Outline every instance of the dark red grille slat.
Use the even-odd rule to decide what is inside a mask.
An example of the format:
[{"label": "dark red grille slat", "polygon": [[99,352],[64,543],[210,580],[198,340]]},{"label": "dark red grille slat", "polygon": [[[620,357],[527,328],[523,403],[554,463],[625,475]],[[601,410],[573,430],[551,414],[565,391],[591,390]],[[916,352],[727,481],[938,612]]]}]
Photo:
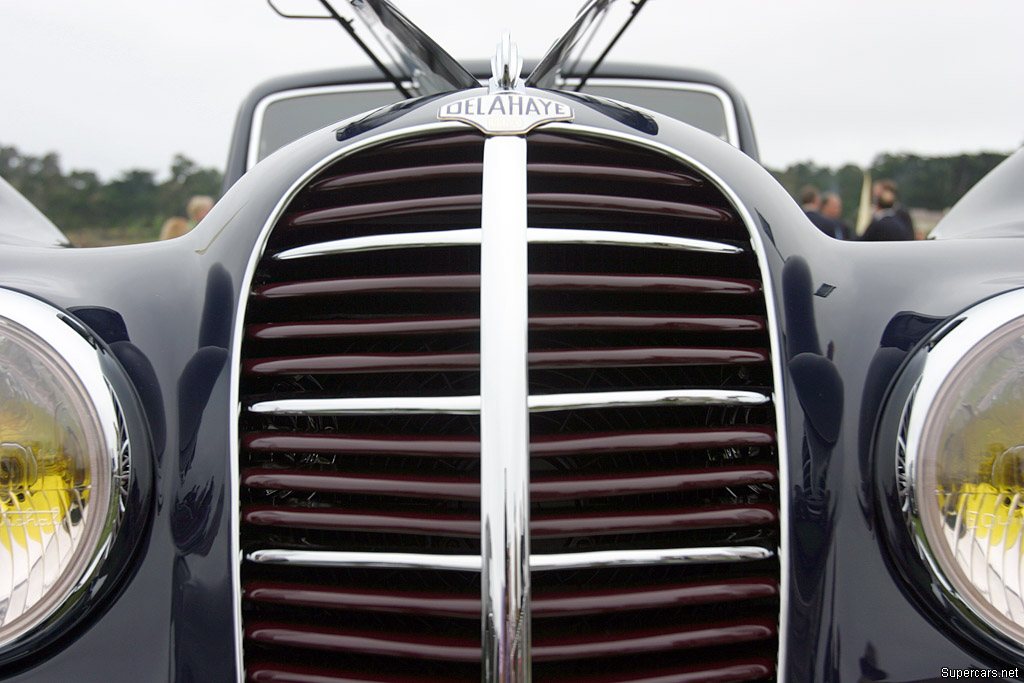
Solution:
[{"label": "dark red grille slat", "polygon": [[618,512],[613,515],[572,514],[552,516],[534,514],[530,527],[532,537],[539,538],[577,536],[596,536],[612,534],[649,533],[706,529],[721,527],[742,527],[771,524],[777,520],[777,513],[774,508],[762,506],[732,506],[721,508],[705,508],[698,510],[676,510],[645,512]]},{"label": "dark red grille slat", "polygon": [[[529,275],[530,290],[557,290],[612,291],[617,292],[640,291],[646,294],[661,293],[698,294],[749,295],[761,292],[758,283],[747,280],[735,279],[645,275],[628,275],[620,276],[585,274],[542,273]],[[479,290],[480,278],[478,274],[450,274],[446,275],[431,275],[322,279],[282,283],[258,287],[253,291],[258,298],[266,300],[299,297],[394,292],[440,293]]]},{"label": "dark red grille slat", "polygon": [[[637,631],[611,635],[596,634],[586,637],[541,639],[535,640],[532,650],[533,660],[539,662],[596,657],[607,657],[702,647],[712,647],[766,639],[775,636],[775,624],[762,620],[751,620],[698,626],[686,629],[666,629]],[[480,644],[470,639],[447,638],[310,627],[299,627],[282,624],[267,623],[250,626],[246,634],[252,641],[274,645],[287,645],[320,650],[361,652],[379,655],[466,662],[480,661]]]},{"label": "dark red grille slat", "polygon": [[307,227],[355,221],[397,217],[411,215],[420,215],[426,213],[449,213],[453,211],[471,211],[480,207],[481,198],[479,194],[438,197],[429,197],[410,200],[397,200],[330,208],[310,211],[298,214],[290,218],[287,223],[290,227]]},{"label": "dark red grille slat", "polygon": [[[775,669],[773,662],[769,658],[725,663],[709,663],[702,666],[685,666],[671,669],[647,670],[638,670],[626,675],[619,674],[603,675],[592,675],[587,678],[587,683],[739,683],[746,681],[762,680],[773,673]],[[577,683],[578,678],[548,679],[556,683]],[[304,680],[296,683],[306,683]]]},{"label": "dark red grille slat", "polygon": [[647,431],[591,434],[587,436],[568,436],[556,435],[531,438],[531,456],[562,456],[566,455],[669,450],[695,450],[711,448],[731,448],[755,446],[768,446],[774,442],[774,433],[769,430],[758,428],[732,428],[728,429],[655,431]]},{"label": "dark red grille slat", "polygon": [[256,582],[244,587],[245,598],[253,601],[306,606],[328,609],[350,609],[368,611],[407,613],[439,617],[480,618],[481,599],[479,594],[459,596],[449,592],[439,593],[412,592],[405,590],[364,590],[306,585],[283,584],[267,582]]},{"label": "dark red grille slat", "polygon": [[[424,354],[359,354],[274,358],[258,361],[248,361],[242,365],[245,372],[260,375],[333,374],[342,373],[395,372],[473,371],[479,369],[479,353],[430,353]],[[604,366],[643,366],[753,364],[766,363],[769,359],[768,352],[758,349],[728,348],[633,348],[629,349],[598,349],[543,351],[533,351],[528,354],[530,368],[584,368]]]},{"label": "dark red grille slat", "polygon": [[[582,566],[532,572],[532,679],[565,683],[682,683],[774,680],[779,612],[779,481],[769,314],[754,244],[740,210],[710,177],[660,150],[551,129],[528,135],[528,217],[530,227],[638,234],[634,240],[601,240],[591,233],[529,233],[529,392],[546,406],[530,414],[531,552]],[[267,238],[248,293],[239,368],[239,492],[243,649],[247,679],[277,683],[432,683],[480,680],[480,578],[461,558],[480,554],[480,423],[469,402],[446,402],[443,397],[479,396],[480,254],[475,244],[418,248],[406,235],[480,228],[483,137],[473,132],[400,138],[335,160],[295,194]],[[590,566],[586,558],[692,550],[706,562]],[[645,235],[719,243],[722,254],[643,246]],[[320,251],[316,258],[301,258],[297,248],[373,236],[382,249]],[[549,410],[553,395],[603,394],[610,403]],[[295,399],[345,399],[336,414],[267,403]],[[421,557],[425,565],[378,563],[382,552],[390,558]],[[677,389],[706,397],[700,402],[664,399]],[[745,398],[726,402],[720,389]]]},{"label": "dark red grille slat", "polygon": [[325,179],[311,185],[309,189],[314,192],[326,192],[359,188],[365,188],[369,186],[406,182],[439,181],[478,176],[482,173],[483,164],[479,162],[469,162],[446,165],[430,165],[401,168],[372,172],[354,173]]},{"label": "dark red grille slat", "polygon": [[646,294],[702,294],[747,295],[757,294],[762,290],[759,282],[747,279],[682,276],[594,274],[590,273],[575,274],[566,273],[530,274],[528,281],[531,290],[540,289],[580,290],[588,293],[612,291],[620,292],[634,291]]},{"label": "dark red grille slat", "polygon": [[[770,468],[743,468],[738,467],[709,470],[656,472],[641,474],[566,477],[562,478],[547,477],[530,483],[530,499],[551,501],[587,497],[637,495],[648,493],[689,490],[703,490],[735,486],[769,483],[776,481],[778,475]],[[341,474],[273,469],[254,469],[243,471],[242,486],[261,489],[298,490],[369,495],[382,495],[465,500],[477,500],[480,493],[479,481],[437,477],[415,477],[396,475]]]},{"label": "dark red grille slat", "polygon": [[[768,658],[719,664],[711,663],[702,666],[686,666],[669,669],[647,670],[635,670],[629,674],[596,675],[588,676],[587,683],[741,683],[745,681],[762,680],[774,671],[773,663]],[[265,664],[260,663],[248,669],[249,680],[256,683],[476,683],[480,678],[438,678],[422,676],[410,677],[377,676],[373,674]],[[579,677],[548,679],[556,683],[579,683]]]},{"label": "dark red grille slat", "polygon": [[270,300],[316,296],[395,292],[410,292],[437,293],[457,291],[472,291],[479,288],[480,279],[478,275],[452,275],[390,277],[347,278],[278,284],[258,288],[254,291],[258,298]]},{"label": "dark red grille slat", "polygon": [[[673,450],[696,450],[712,448],[730,448],[771,445],[774,441],[774,433],[769,430],[756,428],[733,428],[727,429],[623,432],[591,434],[586,436],[544,436],[531,439],[531,456],[560,456],[589,453],[594,454],[604,453]],[[435,439],[411,437],[382,437],[322,434],[293,434],[253,433],[244,437],[243,444],[248,451],[319,452],[335,454],[385,454],[405,456],[468,457],[479,456],[479,441],[474,439]]]},{"label": "dark red grille slat", "polygon": [[775,624],[764,620],[753,620],[748,622],[731,622],[681,629],[677,628],[619,633],[611,635],[595,634],[589,636],[535,641],[532,652],[534,662],[595,657],[607,657],[705,647],[712,647],[771,638],[775,635]]},{"label": "dark red grille slat", "polygon": [[[562,193],[529,193],[528,198],[529,206],[540,209],[573,210],[593,210],[618,213],[645,214],[724,224],[733,222],[735,218],[730,211],[706,206],[631,197]],[[481,196],[475,194],[441,197],[428,197],[411,200],[399,200],[330,208],[305,212],[292,217],[288,224],[293,227],[305,227],[360,220],[390,218],[407,215],[472,210],[480,206]]]},{"label": "dark red grille slat", "polygon": [[479,515],[467,516],[442,515],[418,516],[410,514],[391,514],[357,511],[342,512],[325,510],[277,507],[243,507],[243,519],[246,523],[265,526],[305,529],[321,529],[404,534],[424,534],[472,538],[480,535]]},{"label": "dark red grille slat", "polygon": [[726,348],[631,348],[627,349],[590,349],[567,351],[531,351],[528,355],[530,368],[548,367],[553,368],[593,367],[604,365],[629,366],[635,365],[652,366],[674,365],[749,364],[766,363],[769,359],[768,353],[760,349]]},{"label": "dark red grille slat", "polygon": [[[326,179],[313,184],[310,189],[315,192],[344,190],[391,183],[447,180],[482,174],[483,163],[463,163],[461,164],[420,166],[382,171],[350,174]],[[691,175],[659,170],[636,168],[626,168],[589,164],[549,164],[529,164],[528,172],[559,177],[574,176],[590,180],[601,179],[637,182],[656,183],[686,187],[700,186],[703,181]]]},{"label": "dark red grille slat", "polygon": [[532,605],[533,613],[536,617],[561,617],[584,614],[653,609],[672,606],[712,604],[777,596],[780,589],[774,580],[755,578],[681,585],[654,586],[637,589],[627,586],[614,590],[547,594],[541,591],[535,593]]},{"label": "dark red grille slat", "polygon": [[[762,506],[734,506],[722,508],[619,513],[612,515],[556,515],[535,514],[530,526],[531,535],[536,538],[658,532],[762,525],[776,522],[777,515],[774,509]],[[243,520],[248,524],[305,529],[325,529],[383,533],[416,534],[473,538],[478,537],[480,532],[479,517],[438,513],[427,515],[380,513],[356,510],[343,512],[315,509],[272,507],[243,507]]]},{"label": "dark red grille slat", "polygon": [[280,375],[325,374],[379,372],[431,372],[451,370],[471,371],[479,368],[479,353],[442,353],[440,354],[370,354],[360,355],[295,357],[264,360],[255,362],[247,362],[242,366],[245,372],[257,375]]},{"label": "dark red grille slat", "polygon": [[659,492],[691,490],[703,490],[726,487],[768,483],[776,481],[778,474],[770,468],[743,468],[738,467],[696,471],[671,471],[618,476],[610,475],[595,477],[578,476],[569,478],[552,478],[534,479],[530,486],[531,500],[557,500],[601,496],[636,495]]},{"label": "dark red grille slat", "polygon": [[248,667],[247,672],[248,680],[254,683],[479,683],[479,677],[455,677],[448,675],[441,677],[435,677],[422,674],[414,676],[404,676],[382,675],[377,672],[357,672],[334,669],[329,670],[291,665],[284,665],[260,662]]},{"label": "dark red grille slat", "polygon": [[633,214],[643,214],[724,224],[736,220],[731,211],[706,206],[668,201],[647,199],[634,197],[563,193],[528,193],[528,203],[531,208],[538,209],[577,211],[600,211]]},{"label": "dark red grille slat", "polygon": [[593,164],[539,163],[528,163],[528,173],[536,175],[585,179],[586,181],[605,180],[620,182],[653,183],[664,185],[686,187],[699,187],[703,185],[703,181],[693,175],[647,168],[631,168]]},{"label": "dark red grille slat", "polygon": [[336,454],[350,454],[440,457],[479,457],[479,439],[461,438],[437,438],[406,436],[341,435],[327,433],[313,434],[265,433],[248,433],[243,439],[243,447],[247,450],[257,452],[286,452]]},{"label": "dark red grille slat", "polygon": [[[531,316],[527,322],[531,330],[652,330],[682,332],[745,332],[765,330],[765,320],[752,316],[694,316],[604,315],[552,316]],[[479,318],[424,318],[422,319],[386,320],[321,323],[283,323],[252,326],[246,331],[251,339],[276,340],[343,337],[369,335],[424,334],[466,332],[479,331]]]},{"label": "dark red grille slat", "polygon": [[401,635],[390,632],[378,633],[363,631],[347,631],[306,626],[293,626],[284,624],[265,623],[249,626],[245,635],[254,642],[280,646],[284,645],[319,650],[355,652],[385,656],[463,662],[474,662],[480,659],[480,643],[470,638],[457,639],[441,637]]},{"label": "dark red grille slat", "polygon": [[[755,578],[679,585],[666,585],[598,591],[550,593],[539,591],[534,593],[531,607],[534,618],[553,618],[577,615],[654,609],[685,605],[696,605],[773,597],[778,595],[778,585],[774,580]],[[260,582],[254,582],[244,588],[245,598],[253,601],[336,609],[408,613],[438,617],[479,618],[481,607],[480,594],[462,595],[445,592],[413,592],[401,589],[374,590]]]},{"label": "dark red grille slat", "polygon": [[530,316],[529,327],[533,329],[578,330],[629,330],[691,332],[744,332],[765,330],[765,323],[763,319],[753,316],[679,316],[661,315],[657,316],[645,315],[581,315],[577,316]]},{"label": "dark red grille slat", "polygon": [[479,481],[468,481],[441,477],[417,478],[397,475],[383,476],[320,473],[296,471],[259,469],[243,472],[242,480],[243,486],[254,488],[317,491],[328,493],[344,493],[370,495],[409,496],[429,498],[475,500],[479,498],[480,490]]}]

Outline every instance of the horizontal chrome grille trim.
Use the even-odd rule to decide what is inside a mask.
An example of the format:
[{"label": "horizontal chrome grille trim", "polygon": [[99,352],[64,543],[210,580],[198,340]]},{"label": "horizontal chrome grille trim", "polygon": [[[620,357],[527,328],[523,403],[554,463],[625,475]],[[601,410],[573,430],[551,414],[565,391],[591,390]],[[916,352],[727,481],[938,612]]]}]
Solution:
[{"label": "horizontal chrome grille trim", "polygon": [[[774,555],[773,551],[759,546],[609,551],[532,555],[530,559],[530,571],[546,571],[631,566],[686,565],[751,562],[771,559]],[[250,552],[245,558],[254,563],[314,567],[361,567],[469,571],[480,572],[482,559],[477,555],[455,555],[286,550],[282,549],[267,549]]]},{"label": "horizontal chrome grille trim", "polygon": [[253,404],[248,410],[254,413],[276,415],[333,415],[358,414],[478,414],[480,410],[480,396],[456,396],[454,397],[397,397],[334,399],[298,399],[266,401]]},{"label": "horizontal chrome grille trim", "polygon": [[[754,406],[768,404],[770,397],[759,392],[719,390],[667,390],[660,391],[598,392],[528,396],[528,404],[530,412],[544,412],[598,408],[635,407],[662,405],[687,406]],[[480,409],[480,396],[455,396],[451,397],[387,397],[336,399],[296,399],[265,401],[253,404],[248,410],[255,413],[277,415],[408,414],[477,414]]]},{"label": "horizontal chrome grille trim", "polygon": [[[477,228],[452,230],[376,235],[335,240],[292,248],[273,255],[276,260],[288,260],[311,257],[394,249],[434,247],[469,246],[480,244],[481,230]],[[535,228],[527,228],[527,237],[530,244],[579,244],[657,248],[719,254],[744,254],[744,249],[735,245],[705,240],[628,232],[575,229]]]},{"label": "horizontal chrome grille trim", "polygon": [[312,567],[361,567],[466,571],[479,572],[481,568],[481,557],[477,555],[452,555],[401,553],[346,552],[336,551],[309,551],[268,549],[255,551],[248,554],[246,559],[255,563]]}]

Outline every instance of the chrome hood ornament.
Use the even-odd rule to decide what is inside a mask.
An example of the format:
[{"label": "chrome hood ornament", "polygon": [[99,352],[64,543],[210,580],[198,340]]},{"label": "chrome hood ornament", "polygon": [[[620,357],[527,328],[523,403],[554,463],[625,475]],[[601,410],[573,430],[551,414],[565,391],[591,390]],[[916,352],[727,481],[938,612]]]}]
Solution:
[{"label": "chrome hood ornament", "polygon": [[488,135],[523,135],[541,125],[556,121],[573,121],[574,113],[569,104],[533,95],[527,95],[520,77],[522,61],[517,48],[506,31],[497,47],[496,53],[492,60],[492,74],[487,95],[477,95],[445,103],[438,112],[438,119],[444,121],[460,121],[473,126]]},{"label": "chrome hood ornament", "polygon": [[520,79],[523,61],[519,53],[517,44],[512,42],[508,31],[502,33],[501,42],[497,45],[496,52],[491,61],[492,74],[489,84],[492,95],[499,91],[522,90],[523,86]]}]

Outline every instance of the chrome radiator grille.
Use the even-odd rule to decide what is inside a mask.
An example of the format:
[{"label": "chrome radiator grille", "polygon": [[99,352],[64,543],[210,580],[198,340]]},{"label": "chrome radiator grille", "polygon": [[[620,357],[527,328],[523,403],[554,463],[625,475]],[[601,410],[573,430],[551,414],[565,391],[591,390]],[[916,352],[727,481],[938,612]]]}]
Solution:
[{"label": "chrome radiator grille", "polygon": [[[651,151],[601,139],[542,132],[530,136],[528,146],[531,512],[533,671],[537,681],[743,681],[773,679],[779,613],[777,460],[769,337],[760,275],[748,233],[726,198],[696,171]],[[479,225],[483,137],[461,134],[407,139],[336,161],[296,196],[275,226],[254,277],[242,350],[240,448],[242,581],[245,666],[250,679],[264,681],[453,681],[480,679]]]}]

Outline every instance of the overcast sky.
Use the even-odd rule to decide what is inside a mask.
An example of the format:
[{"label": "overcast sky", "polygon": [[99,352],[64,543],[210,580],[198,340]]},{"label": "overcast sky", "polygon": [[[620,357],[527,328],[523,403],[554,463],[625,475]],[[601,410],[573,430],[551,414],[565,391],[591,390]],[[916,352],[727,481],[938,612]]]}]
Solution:
[{"label": "overcast sky", "polygon": [[[807,159],[823,165],[868,164],[877,153],[906,151],[926,155],[1015,150],[1024,142],[1024,0],[716,0],[652,0],[608,59],[689,66],[716,71],[738,86],[751,108],[764,164],[777,169]],[[130,168],[151,169],[164,175],[175,153],[182,153],[203,165],[223,169],[237,106],[253,85],[276,75],[368,62],[338,26],[329,22],[281,20],[262,0],[0,0],[0,143],[33,155],[57,151],[65,169],[97,170],[106,180]],[[571,21],[583,0],[397,0],[404,12],[458,58],[490,57],[503,29],[509,29],[524,55],[537,58]],[[619,0],[619,13],[629,9],[628,0]]]}]

